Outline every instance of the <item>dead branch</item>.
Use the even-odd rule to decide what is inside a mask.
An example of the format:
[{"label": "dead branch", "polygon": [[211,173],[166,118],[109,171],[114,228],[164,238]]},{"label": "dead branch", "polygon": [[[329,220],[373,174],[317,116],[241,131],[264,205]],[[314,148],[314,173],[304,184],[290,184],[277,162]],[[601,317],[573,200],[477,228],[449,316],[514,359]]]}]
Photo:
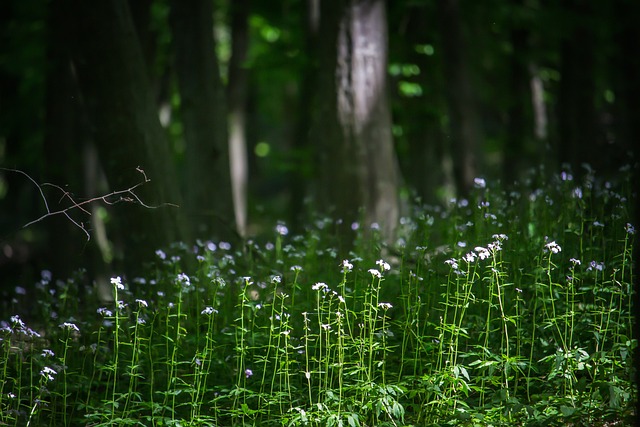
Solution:
[{"label": "dead branch", "polygon": [[[26,228],[49,217],[57,215],[63,215],[77,227],[82,230],[87,237],[88,242],[90,239],[90,234],[83,224],[73,219],[69,213],[75,209],[78,209],[90,216],[91,212],[85,208],[86,205],[100,201],[107,205],[114,205],[123,202],[137,204],[149,209],[155,209],[166,206],[178,207],[178,205],[166,203],[156,206],[152,206],[143,202],[134,190],[150,181],[142,168],[138,167],[136,169],[143,177],[142,181],[126,189],[114,191],[107,194],[82,201],[76,201],[70,192],[55,184],[49,183],[38,184],[31,176],[22,170],[0,167],[0,170],[17,173],[23,175],[37,187],[46,210],[45,214],[38,218],[25,224],[22,228]],[[67,198],[71,205],[63,209],[52,211],[43,190],[43,187],[52,187],[62,193],[58,203],[62,203]]]}]

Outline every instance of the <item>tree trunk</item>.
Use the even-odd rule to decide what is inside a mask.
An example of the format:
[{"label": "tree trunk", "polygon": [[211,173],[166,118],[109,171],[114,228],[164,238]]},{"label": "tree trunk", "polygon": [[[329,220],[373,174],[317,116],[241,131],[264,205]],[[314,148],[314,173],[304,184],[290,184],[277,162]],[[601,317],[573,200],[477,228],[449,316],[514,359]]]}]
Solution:
[{"label": "tree trunk", "polygon": [[454,164],[454,176],[459,197],[465,196],[473,185],[473,181],[478,173],[478,157],[481,139],[476,106],[465,52],[466,48],[463,40],[458,0],[440,0],[438,4],[441,23],[442,44],[444,57],[444,68],[449,109],[449,123],[451,135],[451,142],[450,146]]},{"label": "tree trunk", "polygon": [[561,78],[559,91],[558,110],[559,139],[558,143],[559,161],[571,165],[574,173],[580,175],[582,171],[581,164],[586,162],[596,167],[593,162],[597,162],[597,132],[595,107],[594,44],[595,36],[589,20],[592,12],[591,0],[571,0],[566,6],[567,21],[564,28],[567,32],[561,45]]},{"label": "tree trunk", "polygon": [[228,93],[229,117],[228,121],[229,127],[229,150],[233,203],[237,230],[241,237],[246,237],[247,229],[247,199],[248,167],[246,125],[247,71],[244,64],[248,47],[248,32],[249,0],[237,0],[231,3],[231,36],[232,40],[231,53],[229,64],[229,74]]},{"label": "tree trunk", "polygon": [[290,162],[296,166],[291,168],[289,175],[290,201],[289,210],[291,214],[290,220],[293,231],[301,232],[304,207],[304,198],[307,191],[307,177],[299,165],[306,164],[310,161],[308,155],[310,148],[310,130],[312,125],[313,103],[309,102],[313,95],[318,76],[317,48],[318,44],[318,34],[320,22],[320,5],[319,0],[306,0],[305,50],[298,95],[296,122],[294,127]]},{"label": "tree trunk", "polygon": [[507,135],[503,161],[504,180],[506,184],[511,185],[520,178],[529,165],[527,160],[531,158],[527,154],[527,143],[530,133],[527,124],[531,122],[526,120],[527,112],[524,105],[529,97],[529,77],[527,64],[528,50],[528,30],[521,28],[513,28],[510,33],[512,48],[510,60],[510,72],[508,84],[509,91],[508,96],[508,103]]},{"label": "tree trunk", "polygon": [[375,224],[379,226],[382,236],[388,241],[392,241],[399,216],[398,185],[398,172],[391,132],[391,119],[387,91],[387,28],[385,4],[384,0],[353,0],[344,5],[335,2],[322,10],[321,21],[328,20],[321,33],[326,38],[322,39],[321,55],[332,55],[334,60],[321,56],[328,75],[337,79],[332,82],[325,80],[317,89],[326,97],[316,119],[316,134],[324,143],[322,172],[323,180],[321,187],[325,193],[324,200],[328,200],[335,208],[335,215],[343,221],[341,232],[345,237],[351,223],[362,220],[365,227]]},{"label": "tree trunk", "polygon": [[209,0],[176,0],[171,2],[171,13],[170,17],[173,33],[175,59],[181,103],[180,108],[186,144],[187,192],[186,205],[192,232],[197,236],[213,236],[225,239],[229,239],[235,236],[233,222],[233,208],[230,179],[225,98],[216,55],[213,34],[213,3]]},{"label": "tree trunk", "polygon": [[[142,167],[150,181],[135,191],[147,205],[161,205],[167,203],[181,204],[177,180],[167,140],[159,122],[140,49],[126,0],[92,3],[76,0],[71,0],[71,6],[75,13],[74,54],[74,63],[82,93],[91,121],[92,133],[107,179],[112,190],[127,189],[144,178],[135,170]],[[156,248],[185,237],[180,226],[179,215],[182,210],[167,206],[151,209],[137,204],[121,203],[112,210],[121,241],[120,256],[129,271],[140,269],[142,261],[152,258]]]}]

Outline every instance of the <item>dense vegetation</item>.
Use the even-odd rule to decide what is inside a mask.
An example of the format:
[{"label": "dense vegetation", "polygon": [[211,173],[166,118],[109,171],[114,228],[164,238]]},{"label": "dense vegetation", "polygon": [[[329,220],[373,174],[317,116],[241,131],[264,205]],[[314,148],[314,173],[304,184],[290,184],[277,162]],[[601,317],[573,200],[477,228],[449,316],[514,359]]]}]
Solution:
[{"label": "dense vegetation", "polygon": [[604,425],[608,422],[630,422],[637,393],[632,382],[632,352],[638,348],[631,335],[634,228],[631,222],[631,170],[622,169],[619,181],[605,182],[588,173],[578,181],[566,172],[554,177],[542,171],[529,177],[520,188],[506,190],[478,178],[469,199],[453,199],[443,208],[416,205],[410,215],[402,219],[397,242],[386,245],[379,237],[377,227],[359,227],[353,250],[343,257],[334,221],[320,216],[294,236],[284,223],[274,224],[271,234],[236,247],[221,241],[199,241],[193,246],[181,243],[156,250],[156,260],[141,277],[112,277],[113,299],[102,300],[84,285],[84,272],[65,280],[43,270],[39,283],[16,286],[13,301],[15,315],[3,323],[0,332],[0,424],[7,425],[281,426],[560,425]]}]

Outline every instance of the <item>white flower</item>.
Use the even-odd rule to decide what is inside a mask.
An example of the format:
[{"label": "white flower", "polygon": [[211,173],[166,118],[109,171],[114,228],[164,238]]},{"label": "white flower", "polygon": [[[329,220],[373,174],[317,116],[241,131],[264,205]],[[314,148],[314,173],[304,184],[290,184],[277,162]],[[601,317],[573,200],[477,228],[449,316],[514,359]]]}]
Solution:
[{"label": "white flower", "polygon": [[342,272],[344,272],[344,273],[352,271],[353,267],[353,263],[352,265],[347,259],[343,260],[341,264],[342,266]]},{"label": "white flower", "polygon": [[487,249],[483,247],[475,247],[474,249],[480,259],[481,260],[488,259],[490,256],[490,251]]},{"label": "white flower", "polygon": [[103,316],[108,317],[112,317],[113,315],[111,311],[104,307],[102,307],[97,309],[97,313]]},{"label": "white flower", "polygon": [[276,225],[276,231],[279,235],[284,236],[288,234],[288,229],[285,224],[280,223]]},{"label": "white flower", "polygon": [[486,187],[486,183],[484,179],[482,178],[481,178],[478,177],[474,178],[474,184],[475,188],[477,188],[481,189]]},{"label": "white flower", "polygon": [[459,267],[457,261],[458,260],[452,259],[445,260],[444,263],[449,265],[452,269],[457,270]]},{"label": "white flower", "polygon": [[176,278],[176,283],[182,285],[183,288],[189,288],[191,285],[189,276],[184,273],[179,273]]},{"label": "white flower", "polygon": [[378,307],[382,308],[383,310],[387,310],[391,308],[392,308],[392,304],[384,302],[380,302],[379,304],[378,302]]},{"label": "white flower", "polygon": [[470,252],[463,257],[463,258],[468,264],[472,264],[476,260],[477,256],[474,252]]},{"label": "white flower", "polygon": [[122,283],[121,278],[122,277],[119,276],[111,278],[111,284],[115,286],[117,289],[124,290],[125,288],[123,284]]},{"label": "white flower", "polygon": [[202,315],[210,315],[215,313],[217,314],[218,312],[219,311],[210,306],[206,306],[201,312]]},{"label": "white flower", "polygon": [[46,378],[47,380],[51,381],[55,380],[54,379],[53,375],[55,375],[58,373],[56,371],[51,368],[47,367],[45,367],[40,371],[40,375]]},{"label": "white flower", "polygon": [[632,235],[635,234],[635,229],[633,225],[629,223],[628,222],[625,226],[625,230],[627,233]]},{"label": "white flower", "polygon": [[321,290],[325,291],[325,292],[329,290],[328,286],[324,283],[323,282],[319,282],[313,285],[312,286],[312,290],[316,291]]},{"label": "white flower", "polygon": [[136,302],[142,307],[148,307],[148,303],[144,300],[140,299],[136,299]]},{"label": "white flower", "polygon": [[377,278],[381,278],[382,276],[381,272],[379,270],[373,269],[369,269],[368,271],[373,277]]},{"label": "white flower", "polygon": [[386,262],[384,260],[380,259],[381,260],[376,261],[376,263],[380,268],[381,270],[386,271],[390,270],[390,265]]},{"label": "white flower", "polygon": [[547,243],[545,246],[548,250],[555,254],[561,252],[561,247],[554,241]]},{"label": "white flower", "polygon": [[60,323],[59,327],[64,329],[65,328],[70,330],[74,330],[78,332],[79,332],[79,328],[74,324],[69,322],[65,322],[61,324]]}]

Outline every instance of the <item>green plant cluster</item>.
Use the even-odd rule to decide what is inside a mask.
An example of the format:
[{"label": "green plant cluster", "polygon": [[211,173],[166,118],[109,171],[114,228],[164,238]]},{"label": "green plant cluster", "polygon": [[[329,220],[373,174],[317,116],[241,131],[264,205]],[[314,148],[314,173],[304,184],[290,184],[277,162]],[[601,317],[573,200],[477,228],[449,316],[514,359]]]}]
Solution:
[{"label": "green plant cluster", "polygon": [[340,257],[332,219],[319,218],[300,235],[290,236],[285,224],[279,223],[271,235],[236,248],[225,242],[198,241],[193,247],[181,243],[157,252],[157,261],[143,278],[112,277],[113,300],[101,300],[82,285],[82,274],[66,281],[54,281],[46,271],[28,298],[37,302],[38,314],[27,322],[17,314],[6,321],[0,331],[0,425],[286,426],[559,425],[599,425],[631,419],[637,392],[633,384],[632,300],[634,227],[630,222],[628,179],[617,183],[600,182],[591,173],[579,182],[567,173],[547,178],[536,174],[525,188],[507,192],[477,179],[473,195],[442,208],[419,206],[401,221],[398,241],[387,245],[376,236],[377,226],[352,225],[360,230],[352,252]]}]

